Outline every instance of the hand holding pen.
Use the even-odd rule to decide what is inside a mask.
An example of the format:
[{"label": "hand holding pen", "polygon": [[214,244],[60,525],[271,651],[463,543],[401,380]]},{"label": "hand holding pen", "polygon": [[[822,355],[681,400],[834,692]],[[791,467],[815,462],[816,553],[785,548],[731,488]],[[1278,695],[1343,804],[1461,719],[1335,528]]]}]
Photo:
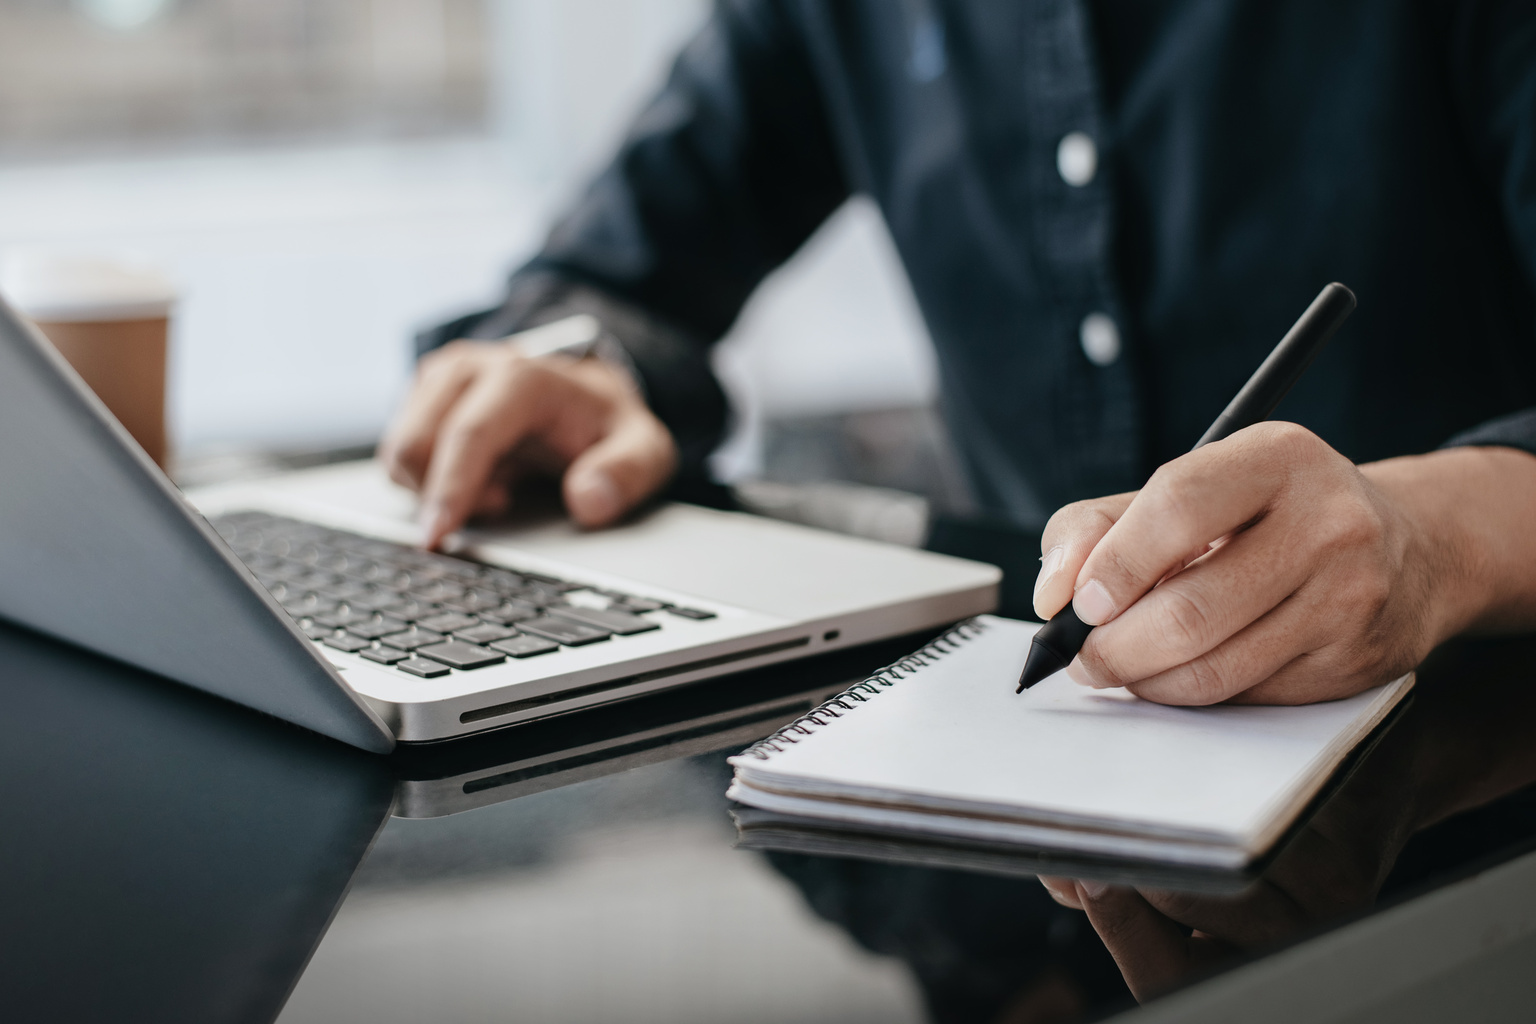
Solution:
[{"label": "hand holding pen", "polygon": [[1035,612],[1051,622],[1038,635],[1021,683],[1028,685],[1065,666],[1071,679],[1088,687],[1124,687],[1144,698],[1171,704],[1207,704],[1230,700],[1266,703],[1300,703],[1344,697],[1404,673],[1441,641],[1477,622],[1501,599],[1499,572],[1470,572],[1457,553],[1477,549],[1482,535],[1521,535],[1516,521],[1531,508],[1522,494],[1469,509],[1459,494],[1505,492],[1523,477],[1507,461],[1531,457],[1508,449],[1460,448],[1358,466],[1297,424],[1262,421],[1354,304],[1348,289],[1331,284],[1193,451],[1161,467],[1140,491],[1074,503],[1056,512],[1044,530],[1042,567],[1035,594]]}]

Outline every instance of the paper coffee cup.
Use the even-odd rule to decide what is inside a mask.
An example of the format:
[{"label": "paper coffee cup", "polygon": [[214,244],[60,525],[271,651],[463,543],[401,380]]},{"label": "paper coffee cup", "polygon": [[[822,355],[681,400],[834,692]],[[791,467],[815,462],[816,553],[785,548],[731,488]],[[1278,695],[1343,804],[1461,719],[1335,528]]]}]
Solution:
[{"label": "paper coffee cup", "polygon": [[33,321],[151,457],[164,468],[167,456],[165,401],[169,318],[176,298],[174,285],[156,269],[129,261],[97,256],[27,253],[12,253],[0,262],[0,292],[17,311]]}]

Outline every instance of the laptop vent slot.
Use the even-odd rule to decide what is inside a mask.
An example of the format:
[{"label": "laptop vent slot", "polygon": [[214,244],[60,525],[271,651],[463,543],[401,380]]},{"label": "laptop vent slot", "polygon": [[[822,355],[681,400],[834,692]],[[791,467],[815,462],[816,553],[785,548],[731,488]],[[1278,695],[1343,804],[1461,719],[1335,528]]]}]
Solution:
[{"label": "laptop vent slot", "polygon": [[797,701],[744,715],[618,746],[468,781],[462,786],[464,794],[473,794],[647,751],[662,748],[692,739],[726,733],[746,726],[769,722],[781,722],[799,712],[808,711],[814,706],[811,701]]},{"label": "laptop vent slot", "polygon": [[554,704],[562,704],[585,697],[682,674],[758,657],[808,645],[811,639],[807,636],[719,656],[694,661],[661,669],[581,687],[518,700],[466,712],[460,715],[460,723],[471,723]]}]

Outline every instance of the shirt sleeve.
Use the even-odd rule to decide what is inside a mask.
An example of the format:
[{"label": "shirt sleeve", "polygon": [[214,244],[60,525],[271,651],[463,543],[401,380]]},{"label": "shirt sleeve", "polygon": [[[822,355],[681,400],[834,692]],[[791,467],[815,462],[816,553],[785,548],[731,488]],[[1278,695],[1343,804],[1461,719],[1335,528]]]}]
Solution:
[{"label": "shirt sleeve", "polygon": [[637,118],[615,158],[553,228],[540,254],[513,275],[503,304],[423,333],[417,341],[421,352],[458,337],[494,338],[577,312],[594,313],[630,356],[652,408],[675,435],[683,454],[683,476],[697,475],[723,433],[727,404],[709,365],[709,347],[728,330],[748,296],[765,275],[788,258],[850,193],[808,52],[784,4],[770,0],[721,0],[706,25],[677,58],[665,86]]},{"label": "shirt sleeve", "polygon": [[[1530,3],[1510,2],[1469,3],[1459,8],[1460,22],[1455,36],[1454,79],[1461,83],[1459,99],[1471,144],[1472,156],[1495,197],[1526,284],[1527,293],[1536,304],[1536,11]],[[1536,409],[1527,409],[1480,424],[1451,438],[1443,447],[1496,445],[1520,449],[1536,455]],[[1536,345],[1536,332],[1529,341]]]}]

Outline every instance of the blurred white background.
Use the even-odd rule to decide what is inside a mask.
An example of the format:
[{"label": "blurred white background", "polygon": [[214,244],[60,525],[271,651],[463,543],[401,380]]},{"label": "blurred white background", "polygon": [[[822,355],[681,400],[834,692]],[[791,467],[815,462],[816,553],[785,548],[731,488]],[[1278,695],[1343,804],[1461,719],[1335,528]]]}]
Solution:
[{"label": "blurred white background", "polygon": [[[409,380],[411,335],[421,327],[494,299],[504,275],[534,250],[562,204],[614,149],[630,115],[660,83],[674,53],[708,12],[704,0],[0,0],[0,249],[130,254],[162,264],[184,289],[173,340],[171,417],[174,442],[184,455],[269,448],[319,448],[369,442],[382,427]],[[928,405],[935,391],[933,360],[924,330],[878,213],[865,201],[848,205],[750,304],[717,359],[742,418],[718,465],[732,479],[761,469],[763,419]]]}]

